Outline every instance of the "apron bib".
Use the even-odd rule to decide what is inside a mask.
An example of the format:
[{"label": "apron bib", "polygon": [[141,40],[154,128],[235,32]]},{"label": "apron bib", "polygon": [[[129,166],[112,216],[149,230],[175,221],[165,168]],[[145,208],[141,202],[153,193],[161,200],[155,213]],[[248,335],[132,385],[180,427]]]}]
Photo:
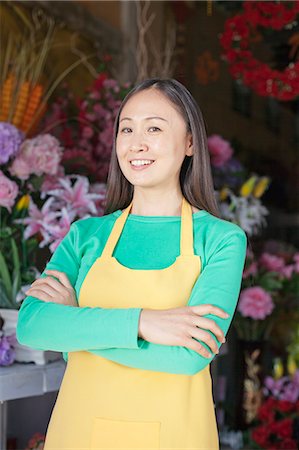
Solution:
[{"label": "apron bib", "polygon": [[[68,362],[48,427],[44,450],[61,449],[140,449],[184,449],[219,450],[217,425],[212,392],[212,381],[210,373],[210,364],[195,375],[173,374],[128,367],[87,351],[68,352]],[[86,276],[81,287],[78,302],[81,307],[125,308],[136,307],[155,309],[165,309],[186,306],[193,287],[201,271],[201,257],[194,254],[193,243],[193,223],[191,206],[183,196],[180,237],[180,254],[170,266],[160,270],[132,269],[123,265],[112,255],[132,206],[133,200],[116,220],[102,253],[95,261]]]}]

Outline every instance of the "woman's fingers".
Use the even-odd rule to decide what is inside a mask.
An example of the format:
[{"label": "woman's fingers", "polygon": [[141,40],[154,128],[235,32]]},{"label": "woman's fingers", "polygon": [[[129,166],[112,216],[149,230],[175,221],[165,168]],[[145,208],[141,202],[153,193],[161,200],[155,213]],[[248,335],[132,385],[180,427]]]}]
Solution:
[{"label": "woman's fingers", "polygon": [[[225,342],[225,338],[224,334],[222,330],[213,319],[203,318],[205,317],[200,317],[195,316],[193,320],[193,324],[197,327],[210,330],[216,336],[219,341],[223,343]],[[193,331],[195,332],[197,329]],[[198,336],[193,336],[196,337]]]},{"label": "woman's fingers", "polygon": [[219,353],[218,346],[215,340],[212,335],[211,336],[208,332],[198,328],[193,329],[191,330],[192,336],[192,338],[194,338],[204,342],[210,349],[211,351],[215,353]]},{"label": "woman's fingers", "polygon": [[62,272],[55,270],[45,270],[44,272],[47,274],[55,276],[66,288],[71,289],[73,288],[67,276],[64,272]]},{"label": "woman's fingers", "polygon": [[195,351],[202,356],[208,358],[212,357],[212,354],[201,344],[195,340],[193,339],[191,339],[186,342],[185,347],[190,348],[190,349]]},{"label": "woman's fingers", "polygon": [[50,302],[51,302],[55,299],[54,298],[51,293],[47,292],[45,288],[42,289],[41,287],[37,287],[35,288],[30,288],[27,292],[26,290],[26,295],[30,295],[35,297],[43,301]]},{"label": "woman's fingers", "polygon": [[35,294],[39,294],[41,300],[48,301],[53,301],[61,303],[68,297],[69,293],[66,287],[59,282],[53,278],[49,276],[50,277],[41,278],[34,281],[29,289],[26,291],[26,295],[31,295],[38,296]]},{"label": "woman's fingers", "polygon": [[228,318],[231,316],[228,314],[222,309],[214,305],[208,304],[204,304],[200,305],[190,306],[190,307],[195,314],[203,315],[206,314],[213,314],[223,318]]},{"label": "woman's fingers", "polygon": [[32,283],[31,287],[46,285],[46,286],[50,286],[56,291],[59,293],[63,294],[66,290],[65,286],[64,286],[58,281],[52,277],[48,276],[50,277],[40,278],[36,280]]}]

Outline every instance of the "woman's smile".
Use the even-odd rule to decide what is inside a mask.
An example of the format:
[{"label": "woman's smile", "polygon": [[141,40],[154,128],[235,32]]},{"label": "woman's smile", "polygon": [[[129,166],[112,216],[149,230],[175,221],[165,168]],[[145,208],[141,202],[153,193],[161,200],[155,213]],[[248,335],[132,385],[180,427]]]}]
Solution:
[{"label": "woman's smile", "polygon": [[144,170],[149,167],[153,165],[155,162],[155,160],[143,159],[134,159],[129,162],[129,163],[132,169],[136,171]]}]

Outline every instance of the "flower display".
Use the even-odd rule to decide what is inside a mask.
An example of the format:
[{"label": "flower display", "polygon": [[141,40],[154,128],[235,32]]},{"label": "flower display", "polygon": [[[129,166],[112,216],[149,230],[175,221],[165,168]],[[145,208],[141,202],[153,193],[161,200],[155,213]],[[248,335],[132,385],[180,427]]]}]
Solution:
[{"label": "flower display", "polygon": [[105,185],[97,182],[92,191],[90,182],[87,177],[74,174],[66,175],[62,165],[63,148],[58,139],[48,133],[38,135],[30,139],[23,139],[15,132],[15,128],[2,124],[2,129],[12,133],[12,142],[15,148],[8,150],[5,155],[9,155],[4,158],[4,151],[0,173],[0,204],[2,223],[2,245],[0,253],[0,270],[1,306],[18,309],[25,296],[24,287],[33,282],[40,274],[35,265],[35,260],[39,248],[47,248],[50,253],[54,252],[61,241],[68,232],[71,224],[74,220],[92,215],[101,215],[103,211],[103,201],[105,197]]}]

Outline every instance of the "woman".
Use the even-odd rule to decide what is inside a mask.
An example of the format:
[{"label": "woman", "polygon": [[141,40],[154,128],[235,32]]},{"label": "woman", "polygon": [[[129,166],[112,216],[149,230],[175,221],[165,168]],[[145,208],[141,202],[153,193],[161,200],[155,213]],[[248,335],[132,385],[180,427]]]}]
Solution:
[{"label": "woman", "polygon": [[114,142],[107,185],[106,211],[103,216],[78,220],[72,224],[69,232],[57,248],[41,277],[32,284],[20,309],[17,333],[18,341],[35,348],[62,351],[67,366],[47,431],[45,449],[219,449],[217,426],[213,400],[210,364],[224,341],[237,304],[245,258],[247,238],[245,232],[237,225],[220,218],[214,194],[206,134],[202,115],[195,101],[187,89],[175,79],[152,78],[139,83],[122,102],[114,125]]}]

